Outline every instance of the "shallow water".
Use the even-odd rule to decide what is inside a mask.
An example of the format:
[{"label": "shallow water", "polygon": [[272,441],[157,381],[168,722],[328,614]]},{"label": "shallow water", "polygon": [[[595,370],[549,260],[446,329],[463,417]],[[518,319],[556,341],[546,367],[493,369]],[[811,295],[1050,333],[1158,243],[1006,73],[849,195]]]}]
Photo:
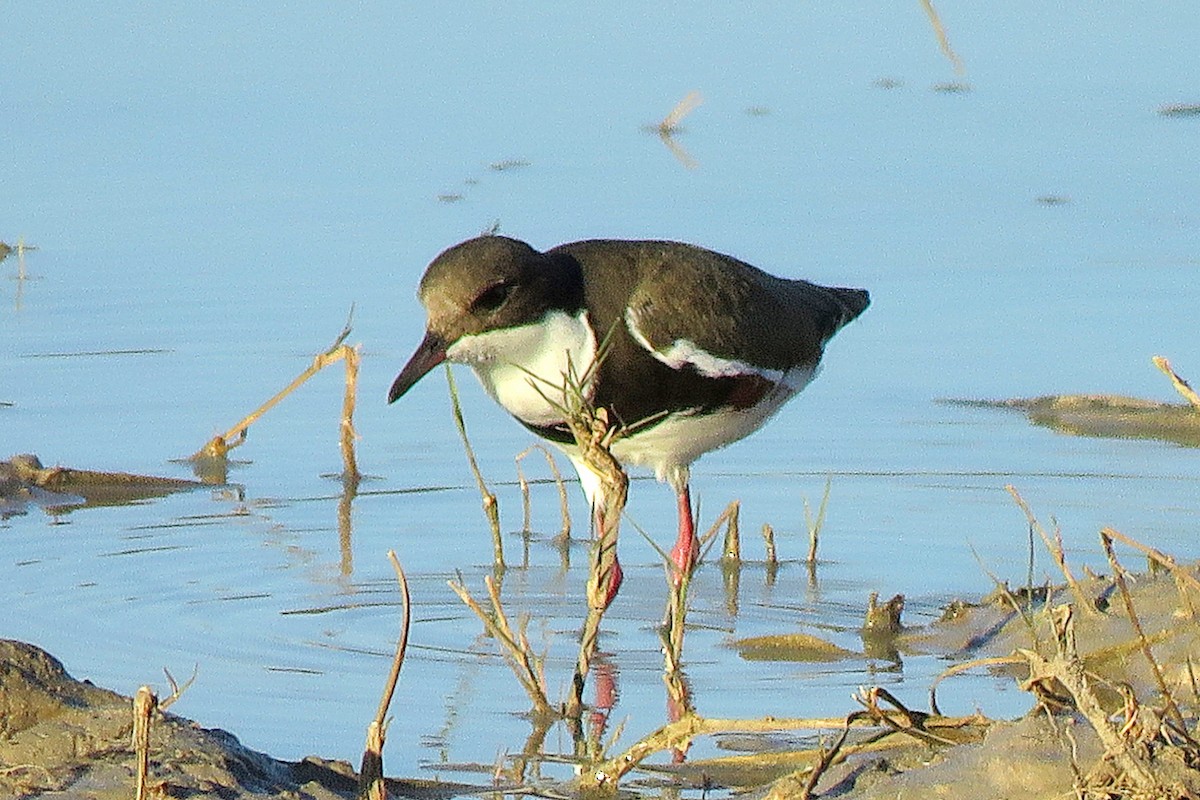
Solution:
[{"label": "shallow water", "polygon": [[[14,253],[0,271],[0,457],[23,451],[69,466],[186,477],[181,459],[277,391],[333,340],[354,303],[352,342],[364,345],[357,424],[363,484],[344,521],[337,443],[341,371],[324,372],[253,426],[227,489],[199,490],[143,503],[51,514],[34,507],[0,522],[0,574],[10,609],[0,633],[48,647],[76,674],[123,691],[199,672],[177,711],[282,758],[317,752],[356,761],[386,673],[399,613],[386,550],[396,549],[412,581],[414,624],[385,757],[389,774],[464,777],[453,764],[491,764],[527,737],[526,700],[478,623],[444,584],[458,573],[480,595],[492,546],[437,372],[391,409],[382,398],[422,330],[414,285],[437,251],[493,225],[542,247],[587,236],[676,238],[714,247],[779,274],[870,288],[873,307],[832,342],[822,376],[758,435],[702,460],[692,472],[705,519],[740,498],[746,555],[760,557],[759,527],[774,525],[784,563],[772,583],[761,565],[746,566],[734,601],[713,565],[698,574],[685,659],[698,710],[707,716],[844,715],[854,686],[880,681],[918,707],[943,662],[932,655],[820,665],[743,663],[729,644],[733,637],[802,630],[852,648],[868,592],[908,594],[908,622],[927,622],[949,598],[988,591],[986,570],[1017,584],[1026,581],[1028,526],[1003,486],[1013,483],[1045,522],[1058,522],[1072,560],[1102,568],[1095,531],[1106,524],[1183,558],[1192,558],[1200,472],[1195,451],[1162,442],[1072,438],[1032,426],[1019,414],[942,405],[936,399],[1098,391],[1174,399],[1149,357],[1161,353],[1193,379],[1200,234],[1195,155],[1200,119],[1158,114],[1160,106],[1197,99],[1199,18],[1183,3],[1133,9],[1053,9],[1019,3],[997,8],[937,5],[965,72],[953,71],[918,4],[882,10],[866,4],[688,11],[562,5],[543,11],[356,6],[352,9],[106,6],[103,13],[49,5],[10,8],[0,84],[7,114],[0,238],[34,243],[20,281]],[[551,539],[560,526],[555,488],[534,486],[532,538],[509,532],[503,593],[513,612],[525,611],[554,696],[566,692],[583,605],[585,546],[571,548],[569,569]],[[665,596],[656,552],[627,523],[621,549],[627,580],[601,640],[618,680],[624,745],[665,721],[656,626]],[[499,494],[504,530],[522,527],[513,457],[531,442],[463,373],[459,385],[474,448]],[[1027,703],[1001,680],[958,678],[943,690],[943,710],[1016,715]],[[674,504],[665,486],[635,481],[629,516],[664,546],[672,538]],[[706,98],[675,139],[697,166],[691,170],[645,127],[693,88]],[[833,478],[817,583],[804,571],[804,500],[815,506]],[[577,537],[585,518],[578,490],[570,488]],[[570,752],[568,734],[554,730],[547,748]],[[534,478],[549,474],[535,455],[523,467]],[[1036,579],[1053,572],[1039,552]]]}]

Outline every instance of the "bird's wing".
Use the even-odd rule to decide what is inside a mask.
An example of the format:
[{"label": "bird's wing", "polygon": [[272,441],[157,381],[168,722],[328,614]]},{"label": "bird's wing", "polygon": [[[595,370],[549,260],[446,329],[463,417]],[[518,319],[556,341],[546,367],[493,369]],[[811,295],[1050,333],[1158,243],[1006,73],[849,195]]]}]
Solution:
[{"label": "bird's wing", "polygon": [[655,267],[644,272],[629,299],[624,320],[633,338],[659,360],[677,369],[687,365],[710,377],[757,375],[776,380],[795,367],[816,367],[827,339],[866,307],[866,293],[855,290],[829,289],[806,282],[777,278],[728,256],[690,248],[686,258],[672,258],[669,250]]}]

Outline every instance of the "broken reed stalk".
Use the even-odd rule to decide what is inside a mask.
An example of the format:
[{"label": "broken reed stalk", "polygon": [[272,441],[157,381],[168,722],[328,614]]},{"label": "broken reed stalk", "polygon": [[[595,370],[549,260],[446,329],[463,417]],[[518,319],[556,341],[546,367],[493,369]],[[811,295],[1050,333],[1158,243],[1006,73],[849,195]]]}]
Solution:
[{"label": "broken reed stalk", "polygon": [[1188,402],[1194,409],[1200,409],[1200,397],[1190,384],[1173,370],[1168,360],[1161,356],[1154,356],[1151,361],[1171,380],[1174,387]]},{"label": "broken reed stalk", "polygon": [[394,551],[389,550],[387,554],[396,576],[402,600],[402,611],[400,632],[390,670],[375,717],[369,725],[359,774],[358,797],[370,800],[386,800],[387,792],[383,769],[382,750],[386,739],[387,715],[396,687],[405,656],[410,627],[411,615],[410,595],[406,577]]},{"label": "broken reed stalk", "polygon": [[734,563],[741,561],[739,517],[740,513],[740,501],[732,501],[722,516],[727,517],[727,522],[722,555],[722,561]]},{"label": "broken reed stalk", "polygon": [[353,423],[353,419],[357,394],[357,384],[361,354],[359,344],[352,347],[343,346],[343,358],[345,365],[345,386],[340,427],[340,448],[343,460],[343,469],[342,480],[347,487],[357,488],[361,475],[357,465],[355,453],[355,443],[357,436]]},{"label": "broken reed stalk", "polygon": [[1078,605],[1090,616],[1096,616],[1100,613],[1097,609],[1093,600],[1089,599],[1087,595],[1068,567],[1060,533],[1057,529],[1053,540],[1048,534],[1014,486],[1009,484],[1004,487],[1024,513],[1031,528],[1036,531],[1058,567],[1063,574]]},{"label": "broken reed stalk", "polygon": [[520,466],[521,461],[533,451],[538,451],[543,455],[557,487],[559,496],[562,527],[556,537],[561,540],[569,540],[571,528],[569,502],[564,480],[550,452],[543,446],[539,444],[534,444],[516,456],[517,471],[523,499],[524,527],[526,531],[530,531],[531,519],[529,485],[522,472]]},{"label": "broken reed stalk", "polygon": [[448,363],[445,368],[454,419],[463,444],[467,459],[482,499],[482,506],[491,528],[494,552],[494,566],[496,570],[502,572],[505,566],[503,546],[496,495],[488,487],[482,475],[468,437],[452,370]]},{"label": "broken reed stalk", "polygon": [[1187,731],[1183,717],[1166,683],[1159,665],[1153,654],[1151,646],[1134,606],[1125,578],[1125,570],[1118,560],[1112,545],[1112,538],[1107,535],[1106,530],[1101,530],[1100,535],[1101,543],[1113,573],[1113,577],[1123,601],[1127,614],[1138,640],[1140,648],[1151,670],[1168,712],[1180,731]]},{"label": "broken reed stalk", "polygon": [[138,689],[133,702],[133,712],[134,718],[131,745],[136,757],[136,777],[135,800],[146,800],[149,788],[148,783],[150,734],[152,717],[158,706],[157,696],[150,687],[144,685]]},{"label": "broken reed stalk", "polygon": [[516,456],[515,461],[515,465],[522,502],[522,531],[527,534],[531,532],[532,519],[531,518],[531,503],[529,487],[529,483],[525,476],[521,466],[521,461],[530,451],[529,447]]},{"label": "broken reed stalk", "polygon": [[[346,325],[330,347],[325,351],[315,356],[312,363],[289,384],[223,434],[216,436],[189,458],[194,461],[204,459],[225,459],[228,451],[245,442],[249,427],[287,396],[324,368],[340,360],[347,361],[347,391],[343,406],[342,430],[343,458],[348,468],[354,464],[353,447],[354,435],[352,421],[357,378],[358,353],[356,349],[344,344],[351,331],[349,318]],[[353,466],[353,474],[357,475],[357,467]],[[350,455],[347,460],[347,447]]]},{"label": "broken reed stalk", "polygon": [[501,604],[496,583],[492,576],[486,576],[485,582],[492,608],[492,614],[487,613],[460,582],[452,580],[447,583],[459,597],[482,621],[487,631],[501,646],[506,660],[534,705],[533,714],[537,717],[547,717],[556,714],[547,699],[543,668],[543,658],[533,654],[525,632],[526,620],[522,620],[518,631],[514,632]]},{"label": "broken reed stalk", "polygon": [[774,534],[773,528],[768,523],[764,523],[762,529],[762,536],[764,540],[765,556],[765,560],[768,566],[772,566],[778,563]]},{"label": "broken reed stalk", "polygon": [[803,503],[806,527],[808,532],[809,545],[806,563],[814,567],[817,563],[817,554],[819,538],[825,522],[827,507],[832,485],[832,476],[828,476],[821,501],[814,519],[810,506],[806,498]]}]

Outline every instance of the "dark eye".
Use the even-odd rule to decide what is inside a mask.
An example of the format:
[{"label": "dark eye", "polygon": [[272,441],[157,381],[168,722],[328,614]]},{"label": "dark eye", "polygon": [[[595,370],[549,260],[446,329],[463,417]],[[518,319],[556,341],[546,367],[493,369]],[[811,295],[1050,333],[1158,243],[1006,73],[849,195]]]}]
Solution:
[{"label": "dark eye", "polygon": [[493,312],[500,308],[507,301],[515,285],[507,282],[499,282],[487,288],[476,297],[472,304],[472,311]]}]

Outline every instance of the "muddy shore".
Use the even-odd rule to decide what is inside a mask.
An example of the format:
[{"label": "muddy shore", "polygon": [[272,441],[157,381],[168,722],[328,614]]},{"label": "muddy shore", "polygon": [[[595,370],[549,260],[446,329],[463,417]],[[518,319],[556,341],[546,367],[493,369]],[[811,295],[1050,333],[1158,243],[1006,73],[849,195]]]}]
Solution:
[{"label": "muddy shore", "polygon": [[[1124,591],[1111,579],[1093,578],[1067,589],[1026,597],[1004,590],[980,604],[963,604],[932,627],[898,633],[898,648],[943,654],[952,665],[973,661],[1008,675],[1030,695],[1031,712],[1019,720],[968,719],[957,724],[930,712],[908,712],[904,717],[916,730],[851,736],[845,750],[823,770],[811,796],[854,798],[1014,798],[1200,796],[1200,749],[1195,744],[1197,693],[1192,661],[1200,649],[1195,607],[1200,607],[1195,568],[1128,578]],[[0,796],[107,799],[132,797],[137,762],[129,741],[132,729],[131,699],[70,676],[54,657],[33,645],[4,639],[0,644]],[[297,762],[280,761],[242,746],[235,736],[166,712],[157,715],[151,734],[149,783],[152,797],[329,799],[354,797],[358,787],[353,765],[312,756]],[[747,791],[749,796],[798,797],[813,767],[811,751],[764,752],[740,763],[727,759],[698,760],[668,769],[652,768],[659,785]],[[523,793],[518,784],[462,784],[391,778],[388,789],[393,796],[427,798]],[[1072,684],[1070,658],[1064,658],[1062,621],[1068,616],[1076,669],[1086,684],[1084,691]],[[1159,794],[1148,794],[1125,772],[1143,768]],[[578,786],[557,785],[554,790],[571,795]],[[1133,605],[1137,626],[1127,611]]]}]

